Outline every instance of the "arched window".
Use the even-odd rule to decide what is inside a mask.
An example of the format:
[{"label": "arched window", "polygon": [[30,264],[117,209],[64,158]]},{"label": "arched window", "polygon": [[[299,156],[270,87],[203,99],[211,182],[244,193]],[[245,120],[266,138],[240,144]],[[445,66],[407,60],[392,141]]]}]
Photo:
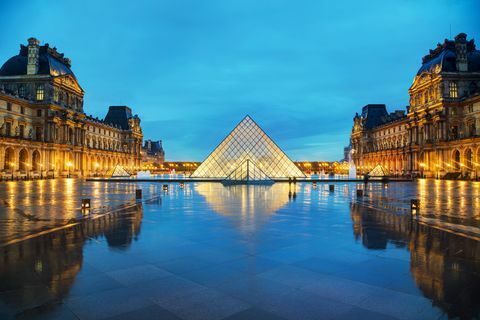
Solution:
[{"label": "arched window", "polygon": [[458,90],[456,82],[451,81],[449,84],[449,97],[452,98],[457,98],[458,96]]},{"label": "arched window", "polygon": [[453,158],[454,162],[453,166],[454,164],[454,169],[458,171],[459,169],[460,171],[460,153],[457,149],[454,153]]}]

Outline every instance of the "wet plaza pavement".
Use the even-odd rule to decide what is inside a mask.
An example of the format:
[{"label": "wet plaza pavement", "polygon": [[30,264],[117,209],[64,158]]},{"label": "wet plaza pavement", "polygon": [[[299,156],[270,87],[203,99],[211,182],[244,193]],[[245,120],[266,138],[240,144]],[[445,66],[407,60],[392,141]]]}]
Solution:
[{"label": "wet plaza pavement", "polygon": [[[476,183],[424,181],[411,183],[371,184],[366,191],[368,198],[356,199],[355,190],[363,186],[352,183],[335,183],[335,192],[329,192],[326,184],[301,183],[290,190],[288,184],[278,183],[271,186],[223,186],[218,183],[171,184],[165,193],[156,183],[130,184],[57,180],[57,182],[45,181],[43,196],[37,182],[19,182],[15,185],[0,184],[0,194],[7,195],[7,204],[0,208],[3,239],[10,239],[27,231],[28,225],[14,235],[3,226],[22,222],[32,216],[61,221],[78,217],[78,200],[88,194],[95,200],[93,207],[119,205],[129,201],[132,207],[93,219],[86,219],[73,226],[0,248],[0,318],[42,319],[419,319],[478,318],[480,314],[480,242],[473,237],[463,237],[452,232],[412,220],[408,211],[409,199],[415,197],[422,200],[422,215],[436,220],[460,223],[476,228],[480,213],[479,195],[480,185]],[[144,201],[134,204],[132,195],[138,186],[144,190]],[[52,182],[58,185],[54,204],[48,192]],[[69,193],[66,183],[76,184]],[[36,202],[43,203],[37,212]]]}]

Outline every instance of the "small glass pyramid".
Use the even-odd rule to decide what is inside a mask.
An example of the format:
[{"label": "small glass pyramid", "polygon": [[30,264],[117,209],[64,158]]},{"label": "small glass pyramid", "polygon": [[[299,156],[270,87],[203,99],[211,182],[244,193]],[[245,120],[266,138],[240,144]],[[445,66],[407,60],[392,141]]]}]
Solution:
[{"label": "small glass pyramid", "polygon": [[246,163],[247,167],[252,165],[270,179],[285,179],[291,177],[304,178],[304,174],[253,120],[248,114],[213,151],[191,175],[192,178],[218,178],[225,179],[239,169],[238,174],[242,171],[240,166]]},{"label": "small glass pyramid", "polygon": [[378,164],[372,169],[368,175],[371,177],[385,177],[389,175],[389,173],[387,169],[385,168],[380,164]]},{"label": "small glass pyramid", "polygon": [[108,171],[107,171],[106,175],[109,177],[115,178],[116,177],[130,177],[130,174],[125,170],[123,166],[119,165],[117,165],[111,169]]},{"label": "small glass pyramid", "polygon": [[246,159],[245,161],[226,177],[223,181],[224,184],[229,184],[244,183],[251,184],[249,183],[260,184],[270,184],[275,182],[271,179],[260,169],[249,159]]}]

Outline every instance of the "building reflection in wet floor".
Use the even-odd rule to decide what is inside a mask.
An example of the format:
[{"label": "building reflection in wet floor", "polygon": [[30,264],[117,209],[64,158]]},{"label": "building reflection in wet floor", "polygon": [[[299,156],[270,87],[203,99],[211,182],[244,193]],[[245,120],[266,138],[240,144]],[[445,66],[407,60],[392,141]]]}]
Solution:
[{"label": "building reflection in wet floor", "polygon": [[[401,211],[390,211],[367,207],[354,199],[356,184],[338,184],[334,193],[328,192],[328,184],[314,188],[309,184],[295,185],[296,201],[288,200],[288,184],[277,184],[270,187],[248,186],[225,187],[217,183],[185,184],[184,189],[172,184],[168,192],[154,191],[162,197],[140,204],[136,207],[12,245],[0,249],[0,318],[99,319],[103,318],[220,319],[274,319],[357,318],[380,319],[437,319],[443,317],[473,318],[480,316],[480,246],[478,241],[418,224]],[[372,186],[380,197],[383,185]]]}]

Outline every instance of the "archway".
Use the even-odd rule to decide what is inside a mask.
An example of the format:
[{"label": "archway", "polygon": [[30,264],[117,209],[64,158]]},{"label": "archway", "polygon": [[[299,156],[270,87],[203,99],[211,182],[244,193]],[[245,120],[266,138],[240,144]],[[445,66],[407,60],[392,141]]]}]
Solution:
[{"label": "archway", "polygon": [[453,166],[456,171],[459,171],[460,169],[460,152],[459,150],[455,150],[453,154]]},{"label": "archway", "polygon": [[473,153],[471,149],[469,147],[465,152],[465,165],[469,171],[473,169]]},{"label": "archway", "polygon": [[8,148],[5,150],[4,163],[4,170],[9,170],[13,168],[14,164],[14,151],[12,148]]},{"label": "archway", "polygon": [[32,155],[32,167],[33,171],[40,171],[41,169],[40,156],[40,152],[37,150],[35,150]]},{"label": "archway", "polygon": [[25,171],[27,170],[28,160],[28,154],[26,150],[24,149],[22,149],[19,154],[19,163],[18,167],[20,171]]}]

